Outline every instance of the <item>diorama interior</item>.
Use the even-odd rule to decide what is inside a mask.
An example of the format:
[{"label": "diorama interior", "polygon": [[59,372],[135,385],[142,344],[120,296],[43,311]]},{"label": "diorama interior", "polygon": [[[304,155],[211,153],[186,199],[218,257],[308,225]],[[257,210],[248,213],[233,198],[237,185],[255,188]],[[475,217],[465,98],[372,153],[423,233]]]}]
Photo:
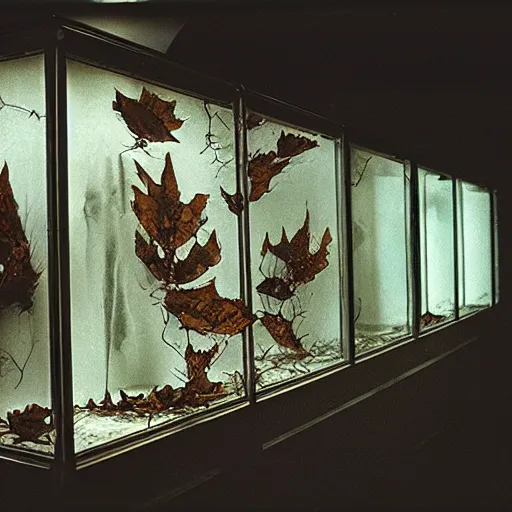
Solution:
[{"label": "diorama interior", "polygon": [[419,225],[421,282],[421,306],[420,329],[424,329],[455,318],[455,268],[453,182],[452,178],[419,167],[418,172]]},{"label": "diorama interior", "polygon": [[[65,134],[52,133],[56,113],[47,107],[49,73],[43,53],[20,57],[5,54],[0,62],[0,359],[0,455],[15,459],[20,452],[49,458],[66,424],[77,456],[154,431],[172,433],[176,425],[191,425],[244,402],[250,408],[259,400],[314,381],[330,371],[354,366],[356,356],[376,354],[395,343],[417,339],[412,333],[443,326],[497,302],[497,193],[348,141],[341,126],[337,137],[312,127],[319,120],[311,113],[302,113],[303,123],[261,112],[233,87],[230,101],[136,72],[104,63],[99,51],[95,61],[67,54],[58,100],[65,106]],[[48,166],[48,152],[56,145],[65,145],[66,162],[58,161],[59,172],[67,172],[67,183],[57,182],[65,201],[67,225],[56,234],[49,226],[48,177],[58,172]],[[70,336],[61,340],[70,351],[60,350],[51,327],[58,321],[50,306],[63,282],[69,285],[69,303],[62,313],[69,316]],[[73,408],[54,407],[61,391],[53,379],[56,353],[70,364],[71,378],[63,384],[72,391]],[[57,239],[70,248],[66,279],[51,288],[48,271]],[[108,50],[116,45],[105,35],[80,26],[85,43],[97,37]],[[158,54],[149,52],[154,67],[169,65]],[[142,50],[123,41],[123,50],[136,54]],[[419,214],[416,232],[410,220],[415,206]],[[414,290],[421,290],[415,305]],[[420,272],[414,273],[414,256]],[[288,112],[301,109],[287,105]]]}]

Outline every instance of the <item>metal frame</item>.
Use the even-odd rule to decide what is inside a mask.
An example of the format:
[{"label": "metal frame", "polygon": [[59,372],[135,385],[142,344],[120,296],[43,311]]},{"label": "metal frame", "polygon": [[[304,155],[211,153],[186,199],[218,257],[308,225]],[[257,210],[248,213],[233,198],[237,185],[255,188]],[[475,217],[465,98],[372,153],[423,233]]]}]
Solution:
[{"label": "metal frame", "polygon": [[493,190],[491,195],[492,199],[492,224],[491,228],[493,249],[493,299],[493,305],[497,305],[499,301],[499,251],[499,220],[498,203],[497,190]]}]

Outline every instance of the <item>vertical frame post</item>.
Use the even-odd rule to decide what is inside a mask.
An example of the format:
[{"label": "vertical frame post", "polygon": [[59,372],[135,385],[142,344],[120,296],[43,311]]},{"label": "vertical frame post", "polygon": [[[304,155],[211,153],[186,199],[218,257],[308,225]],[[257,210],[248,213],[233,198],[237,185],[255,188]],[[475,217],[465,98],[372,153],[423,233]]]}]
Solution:
[{"label": "vertical frame post", "polygon": [[453,176],[452,181],[452,192],[453,214],[453,232],[454,254],[454,306],[455,320],[459,320],[460,316],[459,278],[459,223],[460,225],[459,219],[461,212],[459,212],[458,195],[459,184],[457,179]]},{"label": "vertical frame post", "polygon": [[491,231],[493,250],[492,256],[493,274],[493,305],[496,305],[499,301],[499,235],[498,231],[499,223],[498,204],[497,191],[493,190],[491,194],[492,200],[492,222]]},{"label": "vertical frame post", "polygon": [[410,205],[409,210],[410,236],[409,245],[411,252],[411,257],[408,263],[411,276],[411,284],[409,292],[412,294],[412,334],[413,338],[418,338],[420,331],[421,303],[421,255],[420,232],[420,216],[419,193],[419,179],[418,166],[416,162],[409,162],[410,170]]},{"label": "vertical frame post", "polygon": [[49,257],[48,268],[50,303],[51,366],[52,376],[52,407],[54,411],[56,434],[55,457],[54,469],[60,485],[64,486],[74,471],[75,465],[73,422],[73,403],[71,362],[69,252],[68,219],[67,154],[67,115],[66,70],[65,54],[62,45],[63,31],[55,26],[57,41],[53,44],[48,46],[45,51],[45,67],[47,114],[47,186],[48,208],[48,249]]},{"label": "vertical frame post", "polygon": [[[242,295],[250,312],[253,314],[250,241],[249,192],[248,188],[247,171],[248,160],[247,147],[246,110],[243,86],[239,86],[237,100],[234,107],[236,147],[237,189],[243,196],[243,207],[242,214],[238,217],[239,221],[240,271],[240,275],[242,286]],[[256,385],[254,355],[254,342],[252,324],[246,328],[244,335],[244,364],[246,393],[250,403],[254,403],[256,399]]]},{"label": "vertical frame post", "polygon": [[343,202],[342,210],[343,216],[343,221],[342,225],[343,231],[343,253],[342,258],[343,270],[342,275],[344,282],[343,290],[344,300],[344,306],[342,318],[344,319],[344,335],[347,353],[346,358],[349,364],[353,364],[355,360],[355,343],[354,288],[353,254],[352,233],[352,197],[351,192],[352,182],[351,178],[352,172],[351,164],[352,164],[351,146],[345,128],[342,135],[342,145],[339,156],[341,160],[342,193],[341,198]]},{"label": "vertical frame post", "polygon": [[490,240],[491,270],[490,268],[491,276],[491,306],[495,304],[495,296],[496,292],[495,279],[495,241],[494,218],[495,212],[494,199],[494,195],[492,191],[489,192],[490,212]]}]

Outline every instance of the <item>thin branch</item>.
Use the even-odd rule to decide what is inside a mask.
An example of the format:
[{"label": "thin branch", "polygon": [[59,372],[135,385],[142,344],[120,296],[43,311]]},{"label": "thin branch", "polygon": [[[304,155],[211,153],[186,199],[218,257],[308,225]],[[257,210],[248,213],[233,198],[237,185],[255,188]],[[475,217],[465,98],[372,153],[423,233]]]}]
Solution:
[{"label": "thin branch", "polygon": [[46,115],[40,114],[35,111],[36,110],[31,110],[21,106],[13,104],[7,103],[5,102],[1,96],[0,97],[0,110],[6,107],[6,108],[10,108],[28,113],[29,114],[29,118],[33,116],[35,116],[36,117],[38,121],[42,118],[46,117]]}]

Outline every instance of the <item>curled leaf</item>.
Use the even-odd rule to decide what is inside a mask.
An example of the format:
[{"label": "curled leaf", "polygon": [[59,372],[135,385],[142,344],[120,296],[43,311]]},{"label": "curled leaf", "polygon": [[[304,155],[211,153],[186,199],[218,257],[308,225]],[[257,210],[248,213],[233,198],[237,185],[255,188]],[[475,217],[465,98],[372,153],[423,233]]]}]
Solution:
[{"label": "curled leaf", "polygon": [[33,303],[33,297],[40,274],[34,270],[31,261],[31,248],[23,229],[18,212],[18,208],[9,179],[9,170],[6,162],[0,174],[0,263],[1,267],[0,276],[0,308],[6,308],[12,306],[19,306],[22,312],[30,309]]},{"label": "curled leaf", "polygon": [[313,254],[310,249],[309,211],[306,209],[306,217],[303,225],[294,236],[290,242],[283,227],[281,240],[278,244],[274,245],[270,242],[268,233],[267,232],[263,245],[261,254],[264,256],[268,251],[284,262],[287,270],[286,281],[293,286],[306,283],[313,280],[317,274],[326,268],[329,264],[327,258],[328,253],[327,246],[331,243],[332,239],[329,228],[326,228],[317,252]]},{"label": "curled leaf", "polygon": [[257,292],[263,294],[270,296],[282,301],[291,298],[294,294],[294,290],[287,281],[279,277],[266,277],[256,288]]},{"label": "curled leaf", "polygon": [[[54,429],[51,409],[34,404],[26,405],[24,411],[16,410],[7,413],[8,424],[11,432],[19,437],[19,442],[28,441],[34,442],[38,441],[40,437],[47,433],[49,433]],[[45,420],[50,417],[50,422]]]},{"label": "curled leaf", "polygon": [[253,112],[249,112],[246,117],[246,125],[248,130],[250,130],[262,125],[266,122],[265,118],[258,114]]},{"label": "curled leaf", "polygon": [[243,197],[241,193],[237,192],[234,194],[230,194],[225,191],[221,185],[220,189],[222,198],[224,199],[227,204],[230,211],[236,215],[240,215],[243,210]]},{"label": "curled leaf", "polygon": [[251,185],[249,200],[253,202],[258,200],[261,196],[270,191],[270,182],[274,176],[276,176],[290,163],[290,159],[278,160],[276,152],[272,151],[271,152],[258,155],[250,160],[248,166],[248,174]]},{"label": "curled leaf", "polygon": [[168,289],[164,301],[164,306],[169,312],[178,318],[185,329],[190,329],[202,334],[214,333],[232,336],[238,334],[256,319],[250,312],[242,300],[223,298],[217,292],[214,278],[205,285],[200,287],[188,290]]},{"label": "curled leaf", "polygon": [[433,314],[428,311],[422,315],[420,319],[420,324],[421,328],[425,328],[429,326],[434,325],[441,322],[446,319],[446,316],[442,315],[437,315]]},{"label": "curled leaf", "polygon": [[155,94],[150,92],[143,88],[140,98],[136,100],[125,96],[116,89],[116,99],[112,104],[113,110],[119,112],[124,120],[129,130],[139,139],[143,139],[152,142],[164,142],[168,141],[179,142],[170,132],[179,129],[185,120],[178,119],[174,113],[176,105],[176,101],[164,101]]},{"label": "curled leaf", "polygon": [[292,321],[286,319],[280,314],[276,315],[265,312],[260,320],[274,340],[281,346],[307,356],[308,352],[304,348],[301,343],[299,338],[294,333],[292,325]]},{"label": "curled leaf", "polygon": [[167,152],[165,166],[161,176],[161,186],[155,183],[138,162],[135,162],[139,177],[147,189],[147,194],[143,193],[138,187],[132,186],[136,198],[132,202],[132,209],[150,238],[158,243],[164,251],[169,252],[183,245],[193,237],[204,222],[200,217],[210,196],[203,194],[196,194],[190,203],[185,204],[180,201],[180,195],[170,155]]},{"label": "curled leaf", "polygon": [[218,264],[221,260],[220,248],[216,236],[215,230],[213,230],[206,244],[203,246],[196,242],[184,260],[178,260],[174,267],[174,275],[173,282],[177,284],[183,284],[188,283],[198,278],[206,272],[209,268]]},{"label": "curled leaf", "polygon": [[290,133],[285,135],[284,131],[281,131],[281,135],[277,142],[277,156],[280,158],[290,158],[298,155],[310,149],[317,147],[318,145],[317,141],[312,140],[300,135],[298,136]]}]

